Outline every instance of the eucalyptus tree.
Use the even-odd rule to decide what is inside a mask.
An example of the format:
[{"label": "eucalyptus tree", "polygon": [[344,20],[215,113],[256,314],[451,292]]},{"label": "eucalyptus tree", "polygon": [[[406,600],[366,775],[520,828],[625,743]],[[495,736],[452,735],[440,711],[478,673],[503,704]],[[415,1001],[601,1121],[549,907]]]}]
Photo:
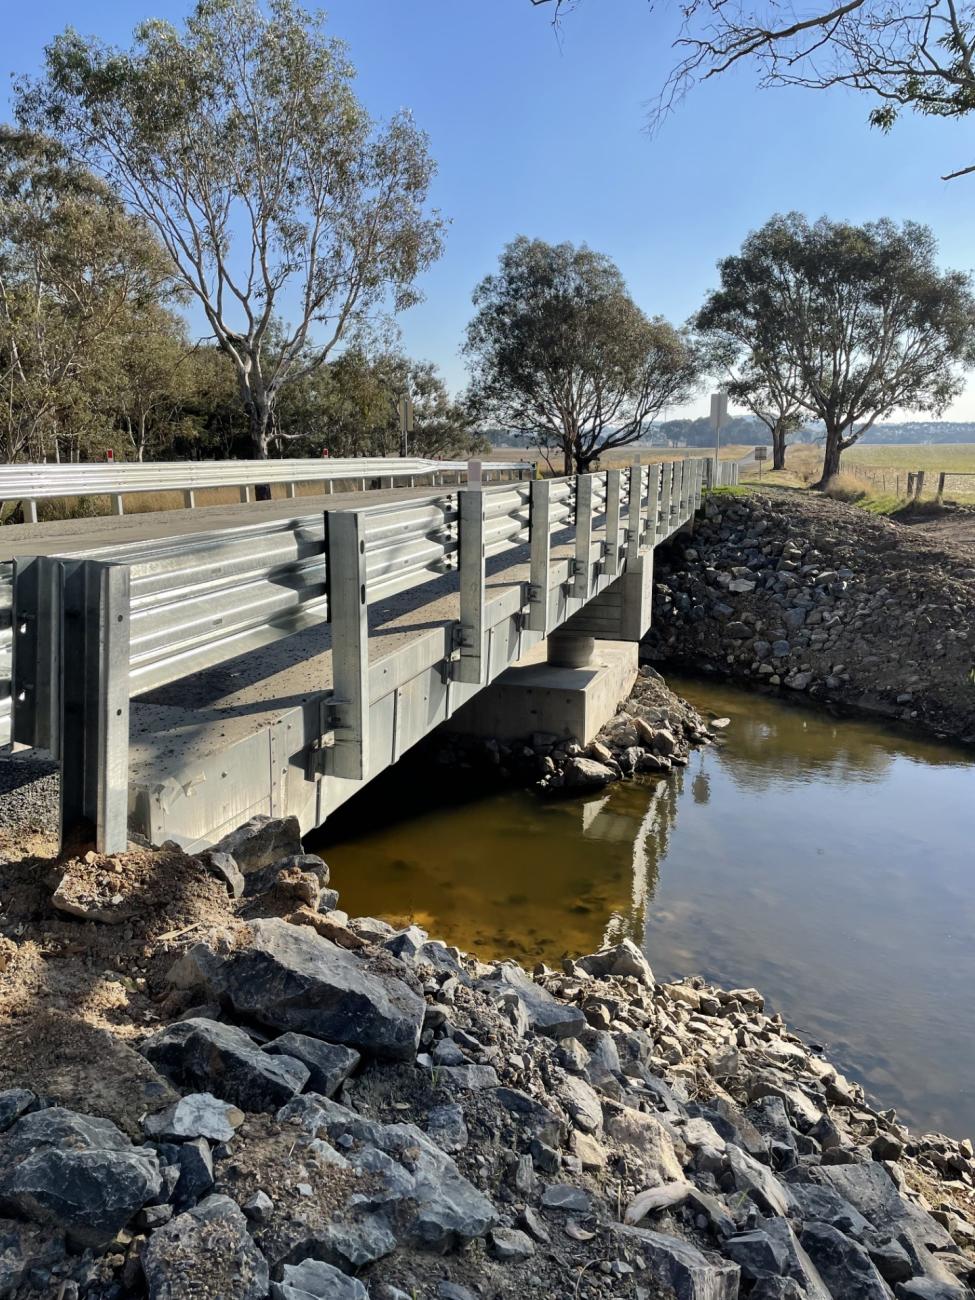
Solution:
[{"label": "eucalyptus tree", "polygon": [[143,220],[129,215],[102,182],[67,158],[62,148],[50,139],[0,126],[0,455],[9,462],[26,454],[36,458],[78,454],[98,430],[98,441],[113,421],[105,412],[105,400],[126,324],[151,310],[172,322],[165,303],[174,296],[169,262]]},{"label": "eucalyptus tree", "polygon": [[719,292],[711,294],[692,321],[707,368],[714,375],[736,405],[745,407],[770,433],[773,453],[772,469],[785,469],[788,439],[801,431],[809,417],[802,403],[802,381],[798,363],[768,334],[760,300],[750,301],[745,293],[727,296]]},{"label": "eucalyptus tree", "polygon": [[[181,30],[159,19],[137,25],[130,49],[113,48],[68,29],[47,48],[43,76],[19,79],[15,95],[20,120],[56,136],[72,156],[99,174],[154,231],[182,284],[195,296],[218,344],[231,361],[256,457],[266,458],[281,388],[324,363],[343,336],[377,309],[401,310],[418,301],[417,276],[440,254],[443,222],[426,207],[433,167],[425,137],[405,112],[377,128],[352,91],[353,70],[344,45],[326,35],[323,17],[307,13],[291,0],[269,0],[266,13],[256,0],[200,0]],[[272,350],[267,345],[272,322],[290,319]]]},{"label": "eucalyptus tree", "polygon": [[637,442],[663,408],[686,401],[695,390],[701,369],[700,359],[689,338],[659,317],[649,318],[631,299],[620,271],[606,255],[567,243],[554,245],[520,236],[504,248],[497,273],[487,276],[474,290],[475,315],[468,326],[464,350],[472,369],[470,404],[479,417],[526,435],[540,448],[559,447],[565,473],[584,472],[601,453]]},{"label": "eucalyptus tree", "polygon": [[965,370],[975,364],[975,297],[968,273],[941,270],[936,262],[937,244],[929,228],[909,221],[900,226],[886,219],[859,226],[822,218],[812,224],[799,214],[778,215],[745,239],[740,253],[719,262],[721,287],[712,293],[698,317],[699,324],[731,324],[743,336],[752,324],[758,363],[773,361],[781,393],[826,426],[822,486],[839,471],[841,455],[879,420],[897,409],[941,413],[963,389]]}]

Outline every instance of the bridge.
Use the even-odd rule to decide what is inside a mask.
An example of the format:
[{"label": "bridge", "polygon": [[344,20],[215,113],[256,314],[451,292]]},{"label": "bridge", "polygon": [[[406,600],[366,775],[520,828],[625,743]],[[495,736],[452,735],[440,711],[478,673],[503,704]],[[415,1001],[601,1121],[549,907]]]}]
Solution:
[{"label": "bridge", "polygon": [[52,753],[60,764],[62,842],[91,839],[102,852],[122,851],[132,833],[199,849],[257,813],[295,815],[306,833],[547,637],[552,662],[583,664],[595,638],[638,642],[649,626],[654,548],[690,522],[714,465],[704,457],[565,478],[466,485],[367,504],[337,496],[325,510],[174,537],[156,537],[66,554],[17,556],[12,565],[11,735],[14,742]]}]

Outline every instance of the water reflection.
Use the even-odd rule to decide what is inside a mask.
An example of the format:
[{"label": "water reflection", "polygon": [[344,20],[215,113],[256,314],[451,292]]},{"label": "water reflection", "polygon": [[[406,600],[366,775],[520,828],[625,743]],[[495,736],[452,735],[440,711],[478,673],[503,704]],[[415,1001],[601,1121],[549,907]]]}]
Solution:
[{"label": "water reflection", "polygon": [[470,773],[435,773],[401,764],[329,823],[321,841],[346,908],[399,921],[416,920],[432,933],[484,954],[551,963],[629,934],[643,944],[659,976],[696,972],[727,985],[757,985],[806,1034],[829,1045],[832,1054],[887,1104],[895,1104],[914,1122],[963,1135],[975,1131],[975,1007],[969,993],[975,978],[975,895],[972,888],[975,770],[969,757],[955,749],[900,735],[870,724],[836,720],[768,698],[693,681],[679,687],[704,710],[733,719],[721,746],[694,754],[686,771],[619,784],[586,801],[544,802],[524,793],[480,794]]}]

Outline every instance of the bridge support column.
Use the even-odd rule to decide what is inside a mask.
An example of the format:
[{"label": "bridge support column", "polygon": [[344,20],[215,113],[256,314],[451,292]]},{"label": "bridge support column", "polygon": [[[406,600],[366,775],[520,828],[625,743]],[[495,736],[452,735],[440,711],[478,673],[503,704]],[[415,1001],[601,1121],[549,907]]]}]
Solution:
[{"label": "bridge support column", "polygon": [[549,634],[547,641],[547,662],[550,666],[565,668],[584,668],[591,665],[595,648],[595,640],[593,636],[563,630],[559,630]]}]

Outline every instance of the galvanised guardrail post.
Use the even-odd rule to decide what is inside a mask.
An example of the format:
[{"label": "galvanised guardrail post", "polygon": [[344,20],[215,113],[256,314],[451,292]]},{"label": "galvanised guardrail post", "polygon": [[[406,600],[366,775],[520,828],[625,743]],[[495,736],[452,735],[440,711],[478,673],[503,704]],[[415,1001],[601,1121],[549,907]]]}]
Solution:
[{"label": "galvanised guardrail post", "polygon": [[666,538],[670,532],[671,505],[673,476],[673,462],[663,465],[660,505],[661,520],[660,539]]},{"label": "galvanised guardrail post", "polygon": [[548,603],[549,597],[548,578],[551,548],[551,480],[532,480],[530,487],[530,564],[529,605],[527,617],[527,627],[544,635],[548,633]]},{"label": "galvanised guardrail post", "polygon": [[616,578],[620,573],[622,553],[622,470],[612,469],[606,472],[606,554],[605,558],[606,572],[610,578]]},{"label": "galvanised guardrail post", "polygon": [[332,775],[354,779],[364,779],[369,770],[369,662],[365,519],[358,511],[325,513],[327,599],[332,636],[333,692],[328,707],[332,745],[328,753],[327,769]]},{"label": "galvanised guardrail post", "polygon": [[651,549],[655,546],[658,536],[659,528],[660,484],[661,476],[659,466],[651,464],[649,468],[648,499],[647,517],[648,521],[648,544]]},{"label": "galvanised guardrail post", "polygon": [[636,561],[642,542],[642,469],[638,461],[629,468],[629,492],[626,537],[626,553],[629,561]]},{"label": "galvanised guardrail post", "polygon": [[484,494],[480,485],[459,490],[459,565],[460,591],[459,657],[455,665],[455,679],[466,683],[481,684],[486,680],[485,580],[486,576]]},{"label": "galvanised guardrail post", "polygon": [[576,531],[573,567],[572,594],[575,598],[588,599],[591,583],[591,554],[593,530],[593,474],[579,474],[576,479]]},{"label": "galvanised guardrail post", "polygon": [[88,560],[62,562],[61,634],[60,805],[62,847],[89,836],[93,829],[96,851],[106,854],[124,852],[128,844],[130,575],[126,566]]}]

